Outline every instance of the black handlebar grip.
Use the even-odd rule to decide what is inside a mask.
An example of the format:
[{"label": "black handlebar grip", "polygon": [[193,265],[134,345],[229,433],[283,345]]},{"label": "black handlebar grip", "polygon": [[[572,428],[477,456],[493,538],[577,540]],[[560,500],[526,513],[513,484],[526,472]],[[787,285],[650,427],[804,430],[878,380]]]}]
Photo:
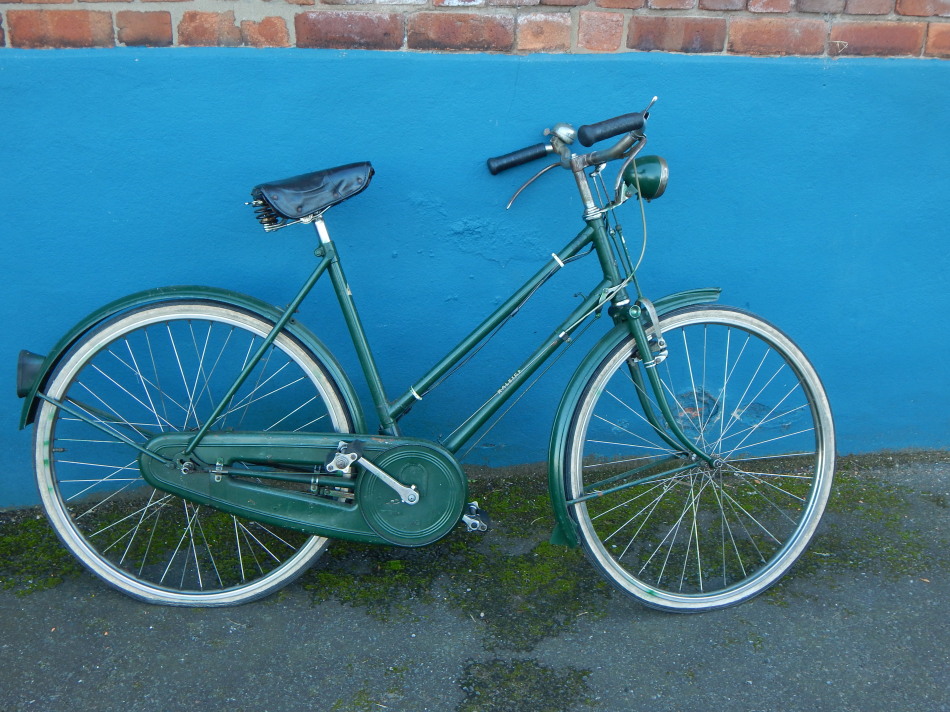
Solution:
[{"label": "black handlebar grip", "polygon": [[580,142],[583,146],[588,147],[599,141],[625,133],[640,129],[644,126],[645,118],[643,113],[637,112],[623,115],[592,124],[581,126],[578,130],[577,135]]},{"label": "black handlebar grip", "polygon": [[487,164],[488,169],[493,176],[503,171],[546,156],[548,152],[548,144],[541,143],[536,145],[524,148],[501,156],[488,159]]}]

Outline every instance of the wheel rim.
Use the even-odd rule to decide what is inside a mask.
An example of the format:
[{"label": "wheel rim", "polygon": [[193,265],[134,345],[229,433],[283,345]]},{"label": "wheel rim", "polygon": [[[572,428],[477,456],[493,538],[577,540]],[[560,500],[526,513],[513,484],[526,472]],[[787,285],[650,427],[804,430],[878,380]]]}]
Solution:
[{"label": "wheel rim", "polygon": [[[627,363],[631,345],[615,350],[596,374],[584,403],[576,418],[568,461],[569,490],[572,500],[605,491],[572,507],[591,557],[616,585],[653,606],[683,610],[728,606],[755,595],[774,583],[801,553],[814,532],[829,492],[834,450],[830,409],[814,369],[789,339],[765,322],[740,312],[706,308],[665,318],[662,326],[670,354],[657,369],[679,426],[702,451],[712,456],[714,465],[683,456],[670,460],[675,450],[646,423]],[[620,477],[638,466],[641,472]],[[639,479],[643,484],[621,488]]]},{"label": "wheel rim", "polygon": [[[42,502],[64,543],[95,573],[131,595],[151,601],[184,605],[224,605],[262,596],[301,573],[325,548],[327,540],[260,524],[193,504],[146,486],[138,470],[137,450],[45,402],[38,414],[36,426],[37,471]],[[107,426],[141,444],[160,432],[197,430],[267,334],[270,324],[237,310],[205,304],[174,304],[138,310],[107,324],[76,347],[52,377],[47,393],[68,402]],[[226,409],[215,429],[305,431],[350,430],[349,416],[329,378],[307,350],[285,335],[279,336]]]}]

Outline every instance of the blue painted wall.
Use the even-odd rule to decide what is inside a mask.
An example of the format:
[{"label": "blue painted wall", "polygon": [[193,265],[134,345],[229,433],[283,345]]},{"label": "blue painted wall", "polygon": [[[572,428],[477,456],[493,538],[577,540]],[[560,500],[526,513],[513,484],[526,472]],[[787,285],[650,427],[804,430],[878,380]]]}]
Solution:
[{"label": "blue painted wall", "polygon": [[[0,400],[0,445],[5,456],[0,506],[32,503],[30,432],[16,430],[21,402],[13,396],[14,364],[20,347],[44,353],[67,327],[102,303],[134,290],[167,284],[207,283],[244,291],[276,303],[286,302],[312,267],[313,232],[301,227],[265,235],[242,203],[257,182],[357,160],[372,159],[378,174],[369,190],[328,215],[392,397],[401,392],[577,230],[581,210],[567,173],[549,174],[506,213],[502,206],[533,167],[490,177],[482,160],[536,141],[542,128],[561,120],[579,124],[642,108],[654,93],[660,96],[649,128],[650,150],[668,158],[673,176],[667,195],[649,206],[650,244],[641,274],[647,293],[658,295],[695,286],[723,286],[724,302],[752,309],[779,324],[802,344],[825,379],[838,419],[841,451],[950,446],[949,378],[947,213],[950,193],[950,62],[915,60],[824,60],[656,55],[526,57],[277,50],[172,50],[0,52],[0,206],[2,210],[0,363],[6,364],[6,397]],[[477,366],[449,381],[403,421],[409,434],[438,436],[482,402],[520,364],[520,356],[546,335],[581,287],[561,275],[481,356]],[[468,461],[499,464],[542,460],[559,388],[584,348],[575,348],[468,456]],[[349,365],[355,364],[325,288],[313,296],[301,315]],[[638,234],[635,207],[626,220],[628,236]],[[590,266],[574,267],[582,282]]]}]

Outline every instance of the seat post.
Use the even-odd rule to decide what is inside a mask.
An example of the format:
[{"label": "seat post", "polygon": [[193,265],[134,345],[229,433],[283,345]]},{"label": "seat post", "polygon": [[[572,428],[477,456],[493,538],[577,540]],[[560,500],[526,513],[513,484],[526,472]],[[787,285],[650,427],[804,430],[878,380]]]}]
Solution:
[{"label": "seat post", "polygon": [[314,226],[321,244],[322,245],[329,244],[331,241],[328,230],[321,214],[314,219]]}]

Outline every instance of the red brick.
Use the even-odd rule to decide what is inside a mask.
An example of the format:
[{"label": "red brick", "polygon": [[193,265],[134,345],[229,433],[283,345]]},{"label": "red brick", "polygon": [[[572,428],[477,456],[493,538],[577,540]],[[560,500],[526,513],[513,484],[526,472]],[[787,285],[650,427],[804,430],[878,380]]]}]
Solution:
[{"label": "red brick", "polygon": [[745,0],[699,0],[699,8],[703,10],[712,10],[716,11],[729,10],[741,10],[745,9]]},{"label": "red brick", "polygon": [[792,0],[748,0],[748,11],[756,13],[788,13],[792,5]]},{"label": "red brick", "polygon": [[846,0],[797,0],[796,7],[799,12],[811,13],[834,14],[839,14],[843,12]]},{"label": "red brick", "polygon": [[896,7],[897,13],[902,15],[924,17],[940,16],[945,17],[950,16],[950,0],[897,0]]},{"label": "red brick", "polygon": [[183,15],[182,19],[178,26],[178,44],[185,46],[240,46],[242,42],[241,32],[235,23],[235,15],[233,11],[218,13],[214,12],[186,11]]},{"label": "red brick", "polygon": [[623,14],[611,12],[581,11],[579,15],[578,30],[578,46],[583,49],[595,52],[615,52],[621,47],[625,19]]},{"label": "red brick", "polygon": [[240,26],[243,43],[248,46],[257,47],[290,47],[290,39],[288,30],[284,19],[279,17],[265,17],[259,22],[242,20]]},{"label": "red brick", "polygon": [[73,2],[73,0],[0,0],[0,4],[16,4],[20,3],[27,4],[69,4]]},{"label": "red brick", "polygon": [[654,9],[693,9],[696,5],[696,0],[647,0],[648,7]]},{"label": "red brick", "polygon": [[815,55],[824,53],[828,25],[822,20],[763,17],[761,18],[737,18],[731,21],[729,34],[728,49],[731,53],[744,54],[783,55]]},{"label": "red brick", "polygon": [[396,50],[402,48],[405,34],[405,16],[396,13],[350,12],[327,11],[296,14],[295,23],[298,47],[319,48]]},{"label": "red brick", "polygon": [[590,0],[540,0],[540,5],[567,6],[572,6],[587,5]]},{"label": "red brick", "polygon": [[7,15],[10,46],[22,48],[99,47],[115,46],[111,12],[76,10],[8,10]]},{"label": "red brick", "polygon": [[166,11],[147,12],[129,11],[119,11],[116,15],[116,25],[118,29],[118,41],[128,46],[168,47],[172,45],[173,40],[171,14]]},{"label": "red brick", "polygon": [[846,14],[863,15],[882,15],[889,14],[894,8],[895,3],[894,0],[847,0],[845,10]]},{"label": "red brick", "polygon": [[[384,4],[399,4],[403,5],[418,4],[425,4],[428,0],[398,0],[398,3],[393,2],[393,0],[320,0],[320,5],[361,5]],[[303,0],[294,0],[294,2],[299,4]],[[309,2],[309,4],[315,4],[315,2]]]},{"label": "red brick", "polygon": [[925,49],[925,54],[928,56],[950,58],[950,24],[944,23],[930,23],[927,38]]},{"label": "red brick", "polygon": [[514,19],[509,15],[433,12],[420,12],[409,17],[407,40],[407,48],[425,50],[500,51],[510,51],[514,45]]},{"label": "red brick", "polygon": [[916,22],[882,22],[862,22],[840,23],[833,26],[831,32],[831,55],[846,55],[915,56],[921,53],[927,24]]},{"label": "red brick", "polygon": [[635,16],[631,20],[628,32],[627,44],[628,48],[646,51],[655,50],[673,52],[706,53],[722,53],[725,44],[726,34],[726,20],[722,18],[698,17]]},{"label": "red brick", "polygon": [[538,52],[565,52],[570,51],[572,23],[570,14],[563,12],[536,12],[522,14],[517,17],[517,38],[516,49],[525,51]]},{"label": "red brick", "polygon": [[614,9],[642,9],[646,4],[646,0],[596,0],[596,5],[600,7]]}]

